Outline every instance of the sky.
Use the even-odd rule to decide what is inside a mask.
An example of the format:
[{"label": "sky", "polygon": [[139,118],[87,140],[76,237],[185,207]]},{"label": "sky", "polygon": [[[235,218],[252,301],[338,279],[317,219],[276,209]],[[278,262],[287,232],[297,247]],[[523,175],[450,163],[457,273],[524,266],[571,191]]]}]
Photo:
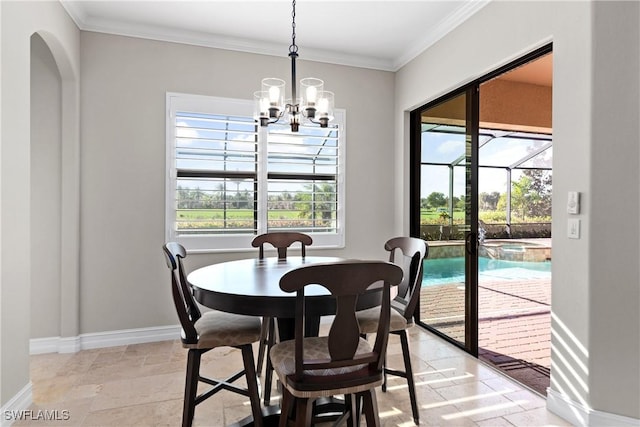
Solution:
[{"label": "sky", "polygon": [[[421,197],[426,197],[433,192],[440,192],[449,195],[449,165],[465,155],[465,134],[423,132],[422,145],[422,162],[436,163],[441,165],[423,165],[421,172]],[[479,166],[510,166],[529,155],[532,151],[549,143],[549,141],[543,141],[536,139],[528,139],[501,137],[489,139],[481,137],[481,147],[479,151]],[[502,168],[481,167],[479,171],[479,193],[489,193],[494,192],[505,193],[508,179],[506,169]],[[458,197],[465,193],[465,167],[459,166],[454,169],[454,196]],[[545,158],[544,165],[551,164],[552,149],[550,148],[536,158],[537,162]],[[511,179],[516,180],[521,176],[521,171],[513,171]],[[482,143],[488,140],[486,144]]]}]

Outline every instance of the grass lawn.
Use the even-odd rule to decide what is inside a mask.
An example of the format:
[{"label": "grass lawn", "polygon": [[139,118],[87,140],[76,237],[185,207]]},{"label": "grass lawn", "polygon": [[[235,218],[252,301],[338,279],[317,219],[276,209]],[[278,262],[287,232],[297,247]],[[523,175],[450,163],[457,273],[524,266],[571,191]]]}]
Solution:
[{"label": "grass lawn", "polygon": [[[177,217],[178,221],[200,221],[223,220],[225,215],[223,209],[179,209],[177,212]],[[226,211],[226,215],[227,220],[253,220],[254,216],[254,211],[250,209],[230,209]],[[299,212],[292,210],[270,210],[268,213],[268,219],[289,219],[291,220],[300,219]]]},{"label": "grass lawn", "polygon": [[[442,222],[442,220],[440,216],[441,212],[433,211],[429,210],[429,211],[422,209],[421,212],[421,223],[438,224]],[[464,221],[465,213],[461,211],[454,211],[454,222],[460,222]]]}]

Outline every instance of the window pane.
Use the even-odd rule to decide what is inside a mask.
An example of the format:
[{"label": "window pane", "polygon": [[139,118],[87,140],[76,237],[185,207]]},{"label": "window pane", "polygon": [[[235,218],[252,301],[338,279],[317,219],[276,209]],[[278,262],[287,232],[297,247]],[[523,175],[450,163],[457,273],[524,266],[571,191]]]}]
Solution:
[{"label": "window pane", "polygon": [[292,180],[270,179],[268,186],[268,230],[286,229],[304,232],[336,232],[337,222],[337,187],[335,181],[320,182],[311,180]]},{"label": "window pane", "polygon": [[219,116],[189,113],[177,113],[176,118],[176,168],[181,169],[190,169],[228,171],[255,171],[257,144],[256,124],[252,119],[248,118]]},{"label": "window pane", "polygon": [[255,211],[254,207],[255,193],[255,182],[251,179],[235,179],[221,178],[199,179],[179,178],[177,182],[176,199],[176,226],[179,234],[209,234],[239,232],[244,233],[248,232],[253,233],[255,228]]},{"label": "window pane", "polygon": [[461,155],[465,153],[465,138],[464,127],[437,125],[430,125],[427,130],[423,130],[421,137],[422,139],[421,144],[422,162],[449,164],[454,163]]},{"label": "window pane", "polygon": [[257,139],[256,124],[252,118],[198,113],[177,112],[176,117],[176,166],[177,172],[176,195],[176,232],[180,235],[246,233],[256,233],[256,183]]},{"label": "window pane", "polygon": [[268,230],[294,230],[309,233],[325,232],[337,233],[338,194],[336,182],[338,174],[338,127],[325,128],[301,126],[299,132],[293,133],[288,125],[277,124],[269,127],[267,168],[269,173],[268,186]]},{"label": "window pane", "polygon": [[291,132],[288,125],[275,124],[270,126],[268,139],[269,145],[268,152],[268,171],[309,174],[336,174],[338,163],[338,138],[337,129],[331,128],[325,129],[301,126],[299,132],[295,133]]},{"label": "window pane", "polygon": [[544,147],[549,145],[551,141],[550,137],[543,139],[533,134],[528,135],[524,134],[514,134],[507,136],[496,137],[490,140],[479,148],[479,166],[491,166],[514,167],[518,165],[524,160]]},{"label": "window pane", "polygon": [[296,230],[314,235],[314,245],[325,247],[343,247],[344,241],[343,179],[339,179],[343,169],[340,157],[343,151],[340,127],[344,122],[344,112],[336,110],[334,122],[326,129],[315,125],[301,125],[299,131],[294,133],[288,123],[274,123],[263,129],[252,116],[252,105],[249,101],[177,94],[167,94],[170,130],[167,134],[169,191],[167,191],[167,238],[183,243],[188,250],[201,250],[252,249],[250,243],[254,235],[273,230]]}]

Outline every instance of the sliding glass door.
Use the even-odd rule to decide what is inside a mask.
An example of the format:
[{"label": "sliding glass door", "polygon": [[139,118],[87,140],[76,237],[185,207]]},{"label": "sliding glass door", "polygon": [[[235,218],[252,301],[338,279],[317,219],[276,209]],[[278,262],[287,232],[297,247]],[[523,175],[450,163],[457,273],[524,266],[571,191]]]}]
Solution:
[{"label": "sliding glass door", "polygon": [[412,144],[412,164],[420,166],[414,169],[412,183],[412,233],[430,242],[430,268],[425,270],[419,314],[421,324],[452,341],[472,354],[477,354],[477,211],[477,166],[478,146],[477,139],[478,109],[477,84],[429,104],[411,115],[414,141],[420,141]]},{"label": "sliding glass door", "polygon": [[[479,351],[479,294],[483,304],[484,315],[481,324],[486,331],[487,320],[496,320],[495,311],[486,311],[489,304],[497,303],[501,313],[514,314],[508,311],[510,305],[495,299],[495,294],[505,297],[512,292],[486,286],[487,280],[505,282],[506,275],[485,272],[502,268],[496,261],[512,261],[515,249],[508,247],[503,258],[488,250],[485,239],[500,239],[550,237],[550,228],[544,228],[550,217],[551,162],[551,57],[552,45],[548,44],[462,87],[411,112],[410,179],[410,233],[427,241],[431,247],[425,264],[417,322],[476,356]],[[551,258],[546,246],[538,243],[542,261]],[[483,272],[479,272],[479,252],[483,254]],[[535,224],[522,224],[527,216],[535,219]],[[481,221],[478,200],[482,201],[483,212]],[[478,287],[480,275],[483,279],[481,294]],[[523,301],[533,302],[531,297],[518,298]],[[535,265],[536,271],[547,267]],[[544,306],[545,300],[535,306]]]}]

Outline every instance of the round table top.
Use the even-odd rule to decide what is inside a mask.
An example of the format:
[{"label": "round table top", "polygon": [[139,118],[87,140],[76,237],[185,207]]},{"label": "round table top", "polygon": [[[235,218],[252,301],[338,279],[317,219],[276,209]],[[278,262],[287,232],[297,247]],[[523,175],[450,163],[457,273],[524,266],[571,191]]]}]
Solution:
[{"label": "round table top", "polygon": [[[279,286],[280,278],[287,272],[305,265],[343,261],[343,258],[309,256],[305,257],[293,256],[280,261],[275,257],[262,259],[252,258],[214,264],[197,269],[190,273],[187,279],[193,288],[195,299],[205,306],[214,309],[239,314],[285,318],[293,318],[295,313],[295,294],[282,291]],[[310,285],[305,288],[305,298],[313,303],[307,303],[306,314],[311,315],[326,315],[335,313],[334,300],[326,288],[318,285]],[[378,305],[380,294],[371,298],[361,298],[359,309]]]}]

